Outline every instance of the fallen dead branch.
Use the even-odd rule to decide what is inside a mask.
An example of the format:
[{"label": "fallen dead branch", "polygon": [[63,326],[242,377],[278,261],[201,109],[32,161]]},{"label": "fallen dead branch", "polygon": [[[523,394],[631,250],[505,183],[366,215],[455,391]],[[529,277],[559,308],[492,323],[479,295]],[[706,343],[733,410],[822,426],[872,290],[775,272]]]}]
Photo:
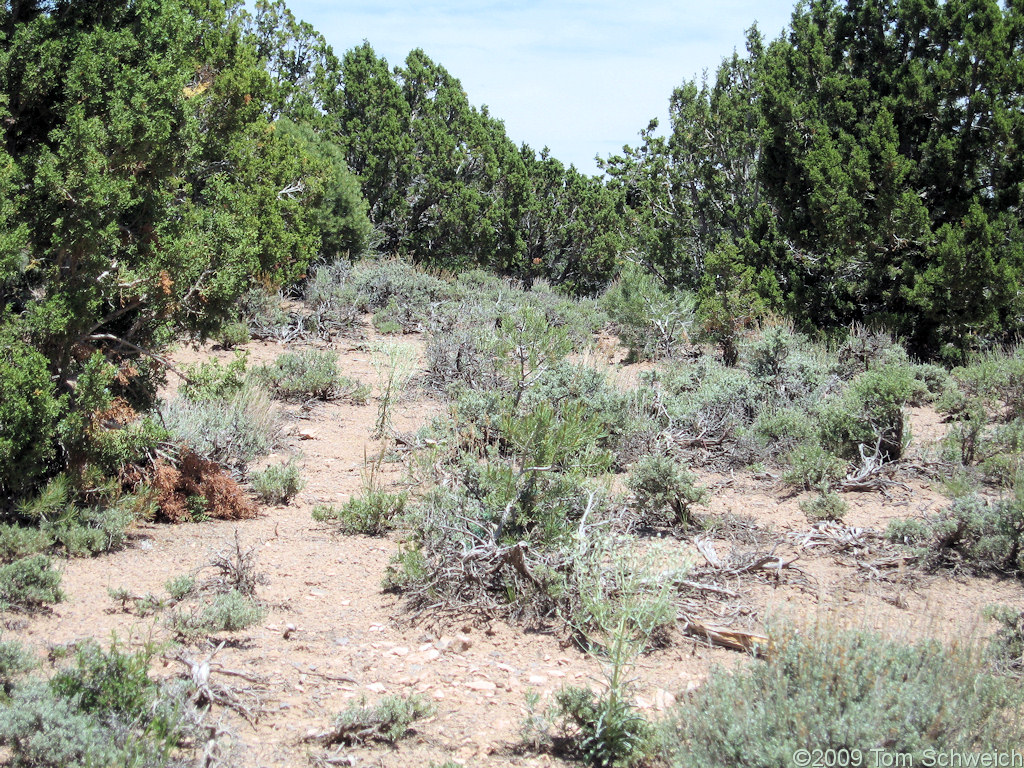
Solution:
[{"label": "fallen dead branch", "polygon": [[684,615],[677,617],[681,630],[686,634],[703,639],[712,645],[760,656],[766,655],[770,649],[770,639],[765,635],[748,631],[708,625]]},{"label": "fallen dead branch", "polygon": [[774,548],[767,554],[756,554],[729,558],[731,562],[727,564],[720,559],[711,543],[705,539],[699,539],[694,542],[696,547],[704,557],[712,571],[724,576],[737,576],[758,571],[775,572],[776,576],[784,569],[800,570],[792,565],[801,558],[797,554],[788,560],[774,554]]},{"label": "fallen dead branch", "polygon": [[[199,708],[217,705],[228,708],[238,713],[251,725],[255,726],[262,711],[262,700],[258,694],[267,687],[267,681],[262,677],[237,670],[227,669],[218,662],[214,662],[214,657],[226,646],[223,640],[205,659],[196,660],[188,656],[184,650],[169,659],[183,664],[188,670],[195,689],[189,702]],[[237,689],[210,679],[214,673],[244,680],[253,686]]]},{"label": "fallen dead branch", "polygon": [[847,476],[839,485],[840,492],[859,492],[882,491],[890,487],[899,487],[909,491],[909,486],[893,479],[892,475],[902,466],[902,462],[885,462],[881,454],[880,445],[876,445],[874,452],[870,455],[865,452],[865,447],[863,443],[858,447],[861,458],[861,465]]},{"label": "fallen dead branch", "polygon": [[840,551],[855,550],[867,550],[875,543],[881,541],[882,534],[874,529],[849,526],[833,521],[820,521],[813,524],[810,531],[789,535],[790,540],[802,549],[810,549],[818,547],[827,547],[831,549]]}]

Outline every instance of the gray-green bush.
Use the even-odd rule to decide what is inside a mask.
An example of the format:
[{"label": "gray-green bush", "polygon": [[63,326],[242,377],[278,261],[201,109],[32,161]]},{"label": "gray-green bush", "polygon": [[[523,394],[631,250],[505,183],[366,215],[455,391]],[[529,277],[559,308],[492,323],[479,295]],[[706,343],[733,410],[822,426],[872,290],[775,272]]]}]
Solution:
[{"label": "gray-green bush", "polygon": [[791,764],[795,751],[819,744],[833,750],[860,750],[867,761],[868,750],[877,747],[922,765],[926,750],[1010,750],[1024,738],[1021,716],[1021,691],[989,673],[976,649],[960,647],[948,648],[933,640],[904,645],[866,632],[839,631],[826,627],[808,631],[779,630],[772,635],[772,653],[740,670],[715,669],[704,685],[671,713],[661,729],[658,753],[668,766],[768,768]]},{"label": "gray-green bush", "polygon": [[302,478],[300,467],[293,457],[284,463],[270,466],[261,471],[252,473],[249,478],[252,489],[256,496],[266,504],[288,504],[306,484]]},{"label": "gray-green bush", "polygon": [[365,404],[369,391],[364,384],[341,375],[337,365],[337,354],[332,351],[310,349],[297,352],[289,352],[281,355],[271,364],[264,365],[253,369],[252,376],[266,387],[275,397],[286,400],[301,401],[314,399],[327,401],[341,399],[360,404]]}]

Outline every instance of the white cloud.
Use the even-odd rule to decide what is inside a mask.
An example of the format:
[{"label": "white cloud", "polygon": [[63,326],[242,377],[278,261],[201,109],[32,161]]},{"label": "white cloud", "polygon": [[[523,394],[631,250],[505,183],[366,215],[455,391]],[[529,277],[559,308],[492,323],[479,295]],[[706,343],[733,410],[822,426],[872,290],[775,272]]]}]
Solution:
[{"label": "white cloud", "polygon": [[488,104],[493,115],[504,120],[510,137],[539,149],[546,144],[558,158],[588,172],[596,172],[592,157],[617,152],[624,143],[635,143],[639,131],[656,115],[665,121],[671,89],[706,70],[713,71],[721,59],[744,45],[744,31],[756,20],[766,38],[775,38],[789,19],[794,0],[747,1],[637,0],[627,3],[606,0],[565,0],[500,2],[381,0],[377,2],[334,3],[323,0],[288,0],[295,15],[313,24],[340,53],[366,40],[392,64],[400,64],[409,50],[418,47],[460,79],[473,104]]}]

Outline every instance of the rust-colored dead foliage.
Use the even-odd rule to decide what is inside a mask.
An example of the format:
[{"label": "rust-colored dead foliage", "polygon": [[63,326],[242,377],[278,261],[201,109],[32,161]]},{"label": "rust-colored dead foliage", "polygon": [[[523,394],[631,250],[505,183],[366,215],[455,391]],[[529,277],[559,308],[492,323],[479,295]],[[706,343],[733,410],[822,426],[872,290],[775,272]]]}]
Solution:
[{"label": "rust-colored dead foliage", "polygon": [[[194,521],[197,510],[207,517],[234,520],[256,517],[257,508],[254,502],[245,496],[240,486],[216,462],[203,459],[190,452],[182,452],[178,468],[162,460],[155,464],[153,483],[159,494],[158,502],[159,506],[158,519],[174,523]],[[205,504],[196,504],[195,497],[205,498]]]}]

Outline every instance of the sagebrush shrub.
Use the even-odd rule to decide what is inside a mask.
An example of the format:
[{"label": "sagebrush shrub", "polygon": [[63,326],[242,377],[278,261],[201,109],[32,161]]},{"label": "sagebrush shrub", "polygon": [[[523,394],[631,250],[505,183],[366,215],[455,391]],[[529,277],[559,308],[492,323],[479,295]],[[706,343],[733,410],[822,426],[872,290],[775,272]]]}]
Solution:
[{"label": "sagebrush shrub", "polygon": [[256,384],[247,384],[227,400],[193,400],[186,397],[178,397],[161,409],[162,422],[167,426],[172,441],[187,448],[198,456],[228,466],[241,468],[257,457],[271,452],[278,443],[281,432],[280,418],[266,391]]},{"label": "sagebrush shrub", "polygon": [[261,622],[266,618],[267,609],[254,598],[244,595],[235,589],[217,595],[209,602],[201,606],[192,606],[190,610],[178,609],[169,617],[168,624],[180,639],[191,642],[222,632],[236,632]]},{"label": "sagebrush shrub", "polygon": [[845,475],[846,463],[816,443],[806,443],[797,446],[786,457],[787,468],[783,472],[782,478],[785,483],[808,490],[815,489],[828,489]]},{"label": "sagebrush shrub", "polygon": [[45,555],[37,554],[16,561],[0,567],[0,609],[19,608],[29,610],[39,609],[49,604],[60,602],[64,599],[64,594],[60,588],[61,573],[53,568],[53,561]]},{"label": "sagebrush shrub", "polygon": [[669,457],[662,455],[649,455],[638,460],[631,469],[628,485],[636,499],[636,508],[644,522],[660,522],[667,513],[670,524],[686,527],[692,522],[691,507],[706,501],[708,497],[707,491],[695,484],[695,476]]},{"label": "sagebrush shrub", "polygon": [[248,352],[242,353],[236,352],[233,360],[226,365],[222,365],[219,360],[214,359],[195,365],[185,367],[184,373],[188,377],[179,390],[180,395],[194,401],[211,400],[225,400],[234,397],[244,387],[248,356]]},{"label": "sagebrush shrub", "polygon": [[254,368],[252,372],[254,378],[268,388],[275,397],[286,400],[308,400],[313,399],[326,400],[343,399],[360,404],[365,403],[369,389],[364,385],[340,374],[337,364],[337,352],[311,349],[281,354],[273,363]]},{"label": "sagebrush shrub", "polygon": [[869,456],[877,450],[883,460],[894,460],[902,457],[907,441],[905,430],[906,419],[904,407],[915,391],[914,380],[906,366],[882,366],[870,370],[856,377],[840,396],[827,403],[820,413],[819,419],[821,440],[824,445],[845,458],[856,459],[862,446]]},{"label": "sagebrush shrub", "polygon": [[705,684],[673,711],[660,730],[659,757],[674,768],[686,766],[765,768],[791,764],[795,750],[808,748],[807,734],[828,749],[860,750],[869,760],[867,749],[883,744],[888,754],[903,754],[916,765],[924,762],[926,750],[1007,750],[1020,743],[1024,733],[1020,716],[1021,692],[989,673],[976,652],[968,648],[947,648],[934,640],[907,644],[868,633],[821,628],[799,632],[785,630],[773,633],[771,654],[741,670],[714,669]]},{"label": "sagebrush shrub", "polygon": [[252,473],[249,478],[250,484],[257,497],[266,504],[286,504],[292,500],[305,485],[301,475],[301,470],[294,458],[285,463],[277,465],[272,465],[260,472]]},{"label": "sagebrush shrub", "polygon": [[799,503],[800,508],[811,521],[827,520],[832,521],[840,521],[849,509],[847,502],[835,492],[826,491],[811,499],[803,500]]},{"label": "sagebrush shrub", "polygon": [[1013,497],[991,500],[974,495],[956,499],[950,507],[936,514],[919,519],[906,521],[892,521],[886,531],[890,540],[911,546],[919,553],[926,563],[934,566],[960,568],[975,572],[996,571],[1018,573],[1024,571],[1024,493]]},{"label": "sagebrush shrub", "polygon": [[348,534],[360,534],[379,536],[391,529],[399,518],[404,514],[407,498],[406,494],[397,494],[371,488],[361,496],[353,496],[341,508],[319,505],[313,509],[312,516],[316,521],[336,523],[340,532]]},{"label": "sagebrush shrub", "polygon": [[37,666],[37,661],[34,655],[19,642],[13,641],[0,640],[0,687],[6,695],[10,694],[16,680]]},{"label": "sagebrush shrub", "polygon": [[375,706],[368,706],[364,703],[351,705],[337,716],[324,740],[328,744],[359,744],[371,741],[381,741],[393,743],[404,737],[409,733],[412,723],[433,713],[434,708],[422,695],[414,694],[408,697],[394,695],[383,698]]}]

